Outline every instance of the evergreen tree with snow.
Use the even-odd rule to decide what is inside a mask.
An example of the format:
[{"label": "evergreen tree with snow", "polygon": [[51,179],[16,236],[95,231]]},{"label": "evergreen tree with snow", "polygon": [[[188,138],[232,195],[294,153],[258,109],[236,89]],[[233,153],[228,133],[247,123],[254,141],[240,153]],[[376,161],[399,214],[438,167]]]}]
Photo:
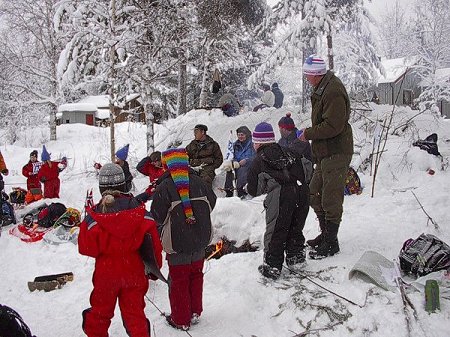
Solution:
[{"label": "evergreen tree with snow", "polygon": [[438,112],[438,104],[443,100],[450,101],[450,72],[445,69],[450,67],[450,2],[447,0],[421,0],[416,2],[414,24],[414,47],[413,52],[417,57],[418,61],[413,70],[419,75],[421,80],[420,85],[423,90],[418,99],[420,108],[423,109],[431,108],[433,111]]}]

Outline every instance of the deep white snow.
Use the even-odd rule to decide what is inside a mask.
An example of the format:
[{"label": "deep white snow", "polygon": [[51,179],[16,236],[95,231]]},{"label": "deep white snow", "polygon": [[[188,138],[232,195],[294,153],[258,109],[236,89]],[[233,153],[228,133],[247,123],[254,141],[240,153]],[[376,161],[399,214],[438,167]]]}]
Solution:
[{"label": "deep white snow", "polygon": [[[450,218],[448,214],[450,175],[446,165],[450,152],[450,122],[424,113],[415,118],[409,127],[389,136],[375,183],[375,197],[371,198],[372,179],[369,167],[360,176],[365,188],[362,195],[345,197],[343,221],[339,235],[341,251],[338,255],[321,261],[308,260],[304,272],[312,279],[363,306],[355,306],[321,289],[306,279],[291,275],[284,270],[279,281],[266,283],[256,269],[262,261],[262,252],[227,255],[218,260],[211,260],[205,264],[204,309],[200,324],[188,331],[192,336],[225,337],[236,336],[283,337],[293,336],[306,330],[335,325],[333,329],[319,331],[315,336],[408,336],[399,292],[389,292],[358,279],[348,279],[348,272],[366,250],[375,250],[391,260],[396,258],[404,240],[414,238],[424,232],[433,234],[450,244]],[[8,234],[5,227],[0,238],[0,256],[2,275],[0,279],[0,302],[17,310],[37,337],[83,336],[81,311],[88,307],[94,260],[78,254],[77,247],[70,243],[54,246],[42,242],[27,244]],[[82,209],[87,188],[94,187],[96,202],[99,195],[93,162],[107,163],[109,155],[109,129],[78,125],[62,125],[57,128],[58,140],[49,142],[47,127],[38,127],[21,132],[19,139],[14,145],[2,145],[1,149],[11,174],[5,178],[7,193],[14,186],[24,186],[25,179],[20,173],[32,149],[41,150],[44,143],[54,160],[66,155],[69,159],[69,166],[60,176],[62,184],[60,200],[67,206]],[[155,127],[155,146],[159,151],[180,140],[184,147],[193,137],[193,126],[199,122],[208,125],[210,134],[225,152],[230,130],[246,124],[251,130],[260,121],[268,121],[274,126],[278,140],[277,122],[289,109],[283,108],[249,112],[233,118],[224,117],[220,111],[194,111]],[[262,197],[242,201],[236,197],[227,199],[217,190],[219,198],[212,216],[216,240],[223,235],[240,243],[244,240],[261,241],[265,226]],[[413,292],[408,295],[418,311],[419,322],[413,321],[413,336],[448,337],[450,329],[450,299],[441,298],[441,312],[429,315],[424,309],[424,293]],[[372,151],[374,121],[383,119],[393,108],[389,106],[372,106],[374,111],[358,118],[362,111],[355,112],[352,124],[354,129],[355,153],[352,164],[357,168]],[[166,337],[187,335],[169,327],[149,299],[162,311],[170,312],[166,284],[151,281],[145,311],[152,324],[152,336]],[[146,155],[145,126],[131,123],[116,125],[117,148],[130,142],[129,163],[133,170],[139,160]],[[27,282],[39,275],[56,273],[72,271],[76,278],[61,289],[46,293],[42,291],[29,292]],[[433,132],[437,132],[439,149],[444,158],[444,171],[439,159],[411,145],[418,138],[424,138]],[[396,108],[393,126],[401,125],[418,112],[403,108]],[[118,308],[109,331],[111,336],[126,336]],[[304,230],[305,237],[310,238],[318,234],[317,222],[311,209]],[[149,179],[137,173],[135,178],[136,192],[144,191]],[[416,194],[424,208],[439,225],[438,231],[430,223],[411,192]],[[310,124],[308,117],[292,111],[298,128]],[[216,178],[216,186],[223,185],[223,173]],[[427,173],[429,167],[435,171],[434,176]],[[167,264],[162,271],[167,274]]]}]

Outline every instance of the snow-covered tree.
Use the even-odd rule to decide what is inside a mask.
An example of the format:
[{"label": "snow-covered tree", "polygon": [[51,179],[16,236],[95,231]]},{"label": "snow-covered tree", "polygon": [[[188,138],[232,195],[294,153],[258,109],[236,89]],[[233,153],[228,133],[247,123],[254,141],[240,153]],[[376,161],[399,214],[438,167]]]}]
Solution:
[{"label": "snow-covered tree", "polygon": [[115,151],[114,122],[120,107],[119,98],[131,93],[131,84],[129,76],[129,67],[128,62],[135,52],[136,40],[140,39],[142,33],[138,31],[139,22],[135,20],[142,10],[134,1],[120,0],[102,0],[94,2],[86,0],[68,0],[60,3],[58,20],[61,32],[67,32],[71,37],[60,56],[58,67],[58,75],[64,90],[74,96],[79,91],[83,94],[108,94],[110,99],[111,156],[113,160]]},{"label": "snow-covered tree", "polygon": [[420,86],[424,89],[418,99],[420,104],[421,108],[432,108],[436,109],[437,104],[443,99],[450,100],[450,84],[449,73],[441,70],[450,67],[450,4],[449,0],[421,0],[416,2],[414,25],[415,48],[414,51],[418,58],[418,62],[414,69],[421,79]]},{"label": "snow-covered tree", "polygon": [[[259,62],[258,53],[258,49],[260,42],[251,34],[251,30],[260,23],[269,9],[264,1],[259,0],[241,1],[235,0],[225,2],[221,0],[202,0],[198,2],[197,10],[198,12],[198,21],[204,33],[200,41],[200,45],[202,77],[200,99],[199,106],[205,106],[207,101],[208,76],[212,75],[214,69],[218,69],[222,72],[225,85],[231,90],[236,89],[243,84],[243,80],[238,78],[243,74],[248,73],[248,69],[252,68],[251,64]],[[247,66],[247,71],[242,69]]]},{"label": "snow-covered tree", "polygon": [[411,42],[412,28],[406,15],[406,9],[401,5],[399,0],[397,0],[391,5],[387,6],[386,10],[379,21],[378,29],[380,34],[381,46],[382,47],[384,56],[388,59],[390,59],[408,56],[409,50],[411,50]]},{"label": "snow-covered tree", "polygon": [[[277,37],[265,61],[249,79],[248,84],[252,86],[257,85],[274,67],[294,60],[301,64],[307,53],[317,53],[324,54],[323,42],[327,41],[329,68],[334,69],[333,55],[338,57],[339,63],[346,58],[339,56],[333,49],[332,39],[340,30],[357,28],[361,32],[367,32],[362,27],[368,22],[360,19],[359,24],[347,25],[356,18],[366,14],[364,7],[364,0],[305,0],[301,1],[291,0],[282,0],[273,9],[273,14],[265,20],[258,30],[259,34],[266,35],[270,32],[280,32],[281,36]],[[367,60],[375,60],[374,54],[366,57]],[[373,53],[374,49],[366,49],[368,53]],[[371,38],[370,34],[365,34],[366,39]],[[355,33],[353,37],[357,38],[359,34]]]},{"label": "snow-covered tree", "polygon": [[382,66],[378,54],[379,50],[374,38],[370,29],[370,18],[363,8],[358,15],[356,15],[336,33],[334,42],[335,62],[336,63],[335,70],[338,75],[343,82],[352,98],[360,100],[366,100],[368,90],[377,84],[378,75],[378,71]]},{"label": "snow-covered tree", "polygon": [[61,49],[61,44],[55,33],[53,17],[55,13],[55,0],[18,0],[0,2],[1,20],[3,24],[0,42],[0,57],[8,70],[0,75],[0,86],[7,86],[10,93],[7,97],[2,97],[3,104],[14,109],[14,105],[19,111],[22,107],[33,112],[37,112],[38,120],[42,120],[44,114],[48,114],[50,122],[50,140],[56,140],[56,115],[57,107],[62,98],[56,74],[56,67],[59,53]]}]

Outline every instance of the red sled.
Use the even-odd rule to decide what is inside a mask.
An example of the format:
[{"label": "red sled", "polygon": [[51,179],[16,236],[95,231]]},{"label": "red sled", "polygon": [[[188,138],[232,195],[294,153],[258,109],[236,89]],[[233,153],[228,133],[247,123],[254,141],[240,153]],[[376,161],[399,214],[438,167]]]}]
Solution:
[{"label": "red sled", "polygon": [[53,227],[48,228],[40,227],[29,227],[22,224],[20,224],[15,226],[9,230],[9,234],[18,237],[21,241],[29,243],[36,242],[42,240],[45,234],[53,229]]}]

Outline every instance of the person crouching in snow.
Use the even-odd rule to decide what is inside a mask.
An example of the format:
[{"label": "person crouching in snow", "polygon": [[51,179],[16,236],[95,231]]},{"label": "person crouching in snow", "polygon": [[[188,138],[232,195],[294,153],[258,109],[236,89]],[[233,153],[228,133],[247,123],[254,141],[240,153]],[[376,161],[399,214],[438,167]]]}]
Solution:
[{"label": "person crouching in snow", "polygon": [[118,300],[124,326],[129,336],[150,337],[150,323],[144,313],[145,303],[144,298],[149,286],[145,270],[146,253],[153,251],[153,261],[158,272],[162,265],[161,247],[155,222],[145,210],[145,205],[139,202],[129,194],[125,193],[125,177],[122,169],[118,164],[108,163],[103,166],[99,173],[99,187],[103,197],[98,204],[91,208],[86,208],[87,215],[81,224],[78,241],[79,253],[96,259],[93,280],[94,287],[90,297],[91,308],[83,310],[83,330],[89,337],[108,336],[108,329]]},{"label": "person crouching in snow", "polygon": [[151,199],[152,195],[155,190],[156,186],[156,181],[165,171],[162,165],[161,158],[161,151],[155,151],[150,154],[141,160],[136,167],[137,171],[144,175],[149,176],[150,183],[147,189],[142,193],[135,197],[142,201],[145,202]]},{"label": "person crouching in snow", "polygon": [[51,155],[46,149],[44,144],[41,155],[41,160],[43,163],[38,173],[38,177],[39,181],[43,183],[44,187],[44,198],[59,198],[60,184],[59,173],[64,170],[67,165],[67,161],[64,156],[61,161],[51,161]]},{"label": "person crouching in snow", "polygon": [[163,165],[168,168],[158,181],[157,187],[153,195],[153,201],[151,205],[151,212],[157,222],[161,227],[161,239],[168,263],[170,280],[169,297],[171,309],[171,315],[166,317],[168,324],[177,329],[188,330],[191,324],[196,324],[203,310],[202,303],[203,281],[203,269],[205,249],[210,242],[212,230],[210,214],[216,203],[216,197],[210,186],[201,179],[193,170],[188,167],[189,160],[185,149],[178,148],[165,151],[162,155]]},{"label": "person crouching in snow", "polygon": [[125,177],[125,192],[130,192],[133,186],[132,183],[133,177],[131,173],[129,168],[129,164],[127,161],[128,154],[129,150],[129,144],[128,144],[118,150],[115,154],[116,158],[115,163],[116,161],[116,164],[120,165],[124,173]]}]

